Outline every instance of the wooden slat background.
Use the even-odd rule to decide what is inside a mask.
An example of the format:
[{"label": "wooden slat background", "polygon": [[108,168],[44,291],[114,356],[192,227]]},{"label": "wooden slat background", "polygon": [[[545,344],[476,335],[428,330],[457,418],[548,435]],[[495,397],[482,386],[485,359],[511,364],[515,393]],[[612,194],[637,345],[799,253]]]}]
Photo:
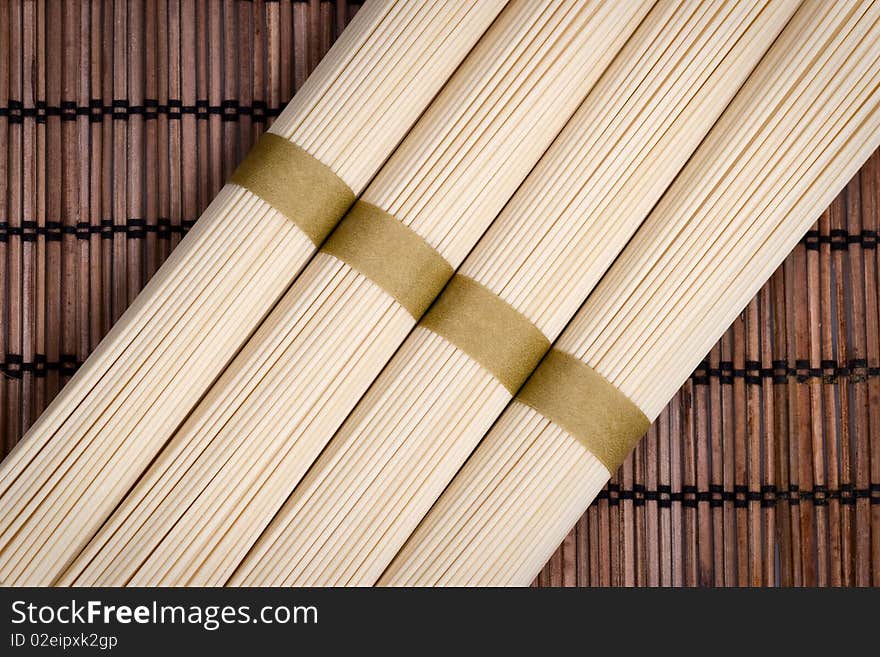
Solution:
[{"label": "wooden slat background", "polygon": [[[11,0],[0,2],[0,446],[6,452],[25,432],[183,236],[253,142],[293,94],[358,7],[344,2],[245,0]],[[877,231],[880,220],[880,155],[875,153],[687,381],[638,448],[539,575],[536,585],[880,585],[880,358]]]}]

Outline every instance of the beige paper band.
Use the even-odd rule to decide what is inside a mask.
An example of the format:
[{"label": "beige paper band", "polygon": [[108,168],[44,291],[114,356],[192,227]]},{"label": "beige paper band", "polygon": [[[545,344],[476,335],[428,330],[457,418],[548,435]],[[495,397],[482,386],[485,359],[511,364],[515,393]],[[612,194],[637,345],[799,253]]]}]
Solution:
[{"label": "beige paper band", "polygon": [[651,422],[635,404],[595,370],[572,355],[553,349],[546,356],[517,396],[518,400],[533,408],[581,441],[613,474],[649,428]]},{"label": "beige paper band", "polygon": [[456,274],[422,320],[421,325],[440,335],[463,351],[485,368],[514,395],[549,348],[550,344],[544,334],[524,316],[490,290],[472,279]]},{"label": "beige paper band", "polygon": [[454,272],[450,264],[420,236],[381,208],[359,200],[350,210],[325,243],[322,250],[340,259],[369,278],[385,290],[416,319],[420,318],[441,291]]},{"label": "beige paper band", "polygon": [[355,200],[355,195],[348,185],[327,166],[298,146],[284,138],[272,133],[264,133],[232,175],[230,181],[252,192],[290,220],[309,237],[317,247],[321,244]]}]

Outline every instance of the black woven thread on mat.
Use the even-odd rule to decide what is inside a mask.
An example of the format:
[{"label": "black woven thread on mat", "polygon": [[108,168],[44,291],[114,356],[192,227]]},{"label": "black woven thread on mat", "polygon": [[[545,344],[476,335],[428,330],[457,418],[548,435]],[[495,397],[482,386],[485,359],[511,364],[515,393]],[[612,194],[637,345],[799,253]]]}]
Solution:
[{"label": "black woven thread on mat", "polygon": [[174,224],[169,218],[159,218],[153,223],[141,218],[127,218],[125,224],[115,223],[113,219],[103,219],[98,225],[80,221],[74,225],[64,224],[57,221],[47,221],[42,225],[32,221],[24,221],[17,225],[11,225],[7,222],[0,222],[0,242],[8,242],[10,237],[18,237],[25,241],[33,241],[39,236],[43,236],[49,241],[57,241],[68,235],[79,239],[88,240],[94,235],[99,235],[105,239],[112,239],[115,234],[124,234],[127,239],[144,239],[148,233],[155,233],[160,237],[169,238],[173,235],[184,235],[195,223],[196,219],[187,219]]},{"label": "black woven thread on mat", "polygon": [[91,122],[99,122],[108,117],[114,120],[127,120],[133,116],[140,116],[147,120],[155,119],[160,115],[165,115],[172,120],[179,120],[185,115],[194,115],[198,119],[207,119],[212,115],[219,115],[225,120],[237,120],[243,116],[249,116],[254,122],[261,123],[278,116],[281,111],[281,107],[269,107],[266,102],[256,100],[244,105],[238,99],[227,99],[222,101],[220,105],[211,105],[208,100],[198,100],[192,105],[184,105],[180,99],[171,99],[162,105],[155,99],[145,99],[142,104],[130,104],[126,99],[114,99],[108,105],[100,99],[92,99],[87,106],[77,105],[71,101],[63,101],[58,105],[48,105],[40,100],[32,106],[25,106],[18,100],[8,100],[5,106],[0,106],[0,117],[8,117],[9,122],[13,124],[21,123],[25,118],[32,118],[38,123],[45,123],[49,117],[59,117],[62,121],[75,120],[81,116],[88,117]]},{"label": "black woven thread on mat", "polygon": [[773,485],[764,485],[758,490],[750,490],[747,486],[737,485],[731,490],[725,490],[719,485],[710,485],[708,490],[699,490],[693,485],[683,485],[679,491],[673,491],[669,485],[658,485],[656,489],[650,490],[636,483],[631,489],[622,489],[619,484],[610,484],[597,495],[596,501],[605,500],[612,506],[617,506],[623,501],[632,501],[635,506],[642,506],[649,502],[656,503],[662,508],[668,508],[674,503],[678,503],[687,508],[696,508],[699,503],[707,503],[712,507],[717,507],[730,502],[737,508],[747,507],[749,503],[760,502],[761,507],[771,507],[784,500],[795,506],[802,501],[809,501],[818,506],[826,505],[833,500],[837,500],[843,505],[854,505],[858,499],[869,499],[871,504],[880,505],[880,483],[872,483],[866,488],[857,488],[845,484],[836,489],[831,489],[818,485],[806,490],[800,490],[797,485],[791,485],[784,489],[779,489]]},{"label": "black woven thread on mat", "polygon": [[802,383],[819,378],[824,383],[835,383],[841,378],[848,378],[854,381],[861,381],[870,378],[880,376],[880,367],[869,365],[867,359],[851,359],[843,366],[833,359],[822,359],[819,367],[813,367],[808,359],[795,359],[793,368],[787,360],[773,360],[771,368],[763,368],[758,361],[746,361],[743,368],[735,368],[731,361],[721,361],[717,367],[711,367],[708,361],[701,361],[690,377],[695,385],[708,385],[713,378],[718,379],[721,384],[731,385],[737,377],[743,379],[748,385],[761,385],[769,380],[776,384],[786,384],[793,380]]}]

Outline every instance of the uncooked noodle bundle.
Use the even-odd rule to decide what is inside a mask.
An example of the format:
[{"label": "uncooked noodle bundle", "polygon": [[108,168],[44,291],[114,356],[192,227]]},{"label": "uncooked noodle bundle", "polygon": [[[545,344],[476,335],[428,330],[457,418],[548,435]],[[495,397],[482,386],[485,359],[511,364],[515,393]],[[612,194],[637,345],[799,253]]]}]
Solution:
[{"label": "uncooked noodle bundle", "polygon": [[237,571],[230,583],[246,585],[373,585],[410,534],[640,224],[797,8],[798,2],[683,2],[662,0],[653,9],[542,160],[456,274],[456,278],[363,399]]},{"label": "uncooked noodle bundle", "polygon": [[380,579],[382,585],[527,585],[638,439],[647,419],[653,419],[707,351],[866,158],[880,145],[880,3],[866,1],[839,3],[805,2],[704,142],[514,401],[481,443]]},{"label": "uncooked noodle bundle", "polygon": [[60,583],[165,584],[223,584],[383,366],[555,137],[650,8],[651,2],[545,1],[515,0],[506,8],[310,264],[94,540],[61,579]]},{"label": "uncooked noodle bundle", "polygon": [[470,3],[430,0],[400,2],[372,0],[361,9],[347,30],[182,242],[59,395],[0,466],[0,582],[37,585],[51,582],[90,538],[311,257],[330,230],[353,202],[505,4],[504,0]]}]

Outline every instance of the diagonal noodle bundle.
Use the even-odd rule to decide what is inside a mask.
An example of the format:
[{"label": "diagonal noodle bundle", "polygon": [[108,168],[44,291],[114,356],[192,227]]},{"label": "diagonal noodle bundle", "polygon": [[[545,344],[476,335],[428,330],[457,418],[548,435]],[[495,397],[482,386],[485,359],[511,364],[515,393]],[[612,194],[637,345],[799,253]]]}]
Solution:
[{"label": "diagonal noodle bundle", "polygon": [[[636,0],[614,3],[574,0],[516,1],[509,5],[370,186],[316,259],[311,263],[111,519],[59,581],[63,583],[218,584],[225,582],[351,409],[415,324],[427,300],[401,293],[401,280],[416,289],[435,284],[431,299],[465,257],[653,4]],[[369,248],[348,248],[346,234],[370,241]],[[414,267],[421,274],[400,277],[396,269]],[[368,237],[373,230],[388,231],[389,239]],[[404,230],[391,231],[389,221],[397,221]]]},{"label": "diagonal noodle bundle", "polygon": [[506,3],[502,0],[476,3],[374,0],[366,4],[305,85],[273,125],[270,151],[282,160],[304,168],[301,184],[337,180],[331,205],[310,220],[296,213],[310,195],[327,194],[326,186],[308,187],[286,198],[294,204],[276,207],[256,193],[266,192],[251,175],[225,186],[192,230],[54,402],[0,467],[0,503],[6,511],[0,521],[0,579],[8,583],[44,584],[52,581],[90,538],[316,250],[327,229],[336,223],[350,202],[359,194]]},{"label": "diagonal noodle bundle", "polygon": [[372,585],[503,409],[662,194],[795,11],[799,2],[683,2],[662,0],[652,10],[544,157],[474,250],[446,290],[351,415],[230,580],[234,585]]},{"label": "diagonal noodle bundle", "polygon": [[[654,418],[721,332],[729,324],[863,161],[880,145],[880,2],[865,1],[840,3],[805,3],[646,222],[555,345],[553,357],[540,366],[534,378],[543,389],[528,389],[508,407],[381,578],[382,585],[527,585],[607,479],[620,458],[600,460],[596,454],[609,454],[609,436],[590,431],[567,410],[546,404],[555,387],[570,383],[580,367],[604,378],[648,418]],[[639,435],[618,436],[617,448],[632,446]],[[557,363],[567,360],[579,363],[566,371]]]}]

